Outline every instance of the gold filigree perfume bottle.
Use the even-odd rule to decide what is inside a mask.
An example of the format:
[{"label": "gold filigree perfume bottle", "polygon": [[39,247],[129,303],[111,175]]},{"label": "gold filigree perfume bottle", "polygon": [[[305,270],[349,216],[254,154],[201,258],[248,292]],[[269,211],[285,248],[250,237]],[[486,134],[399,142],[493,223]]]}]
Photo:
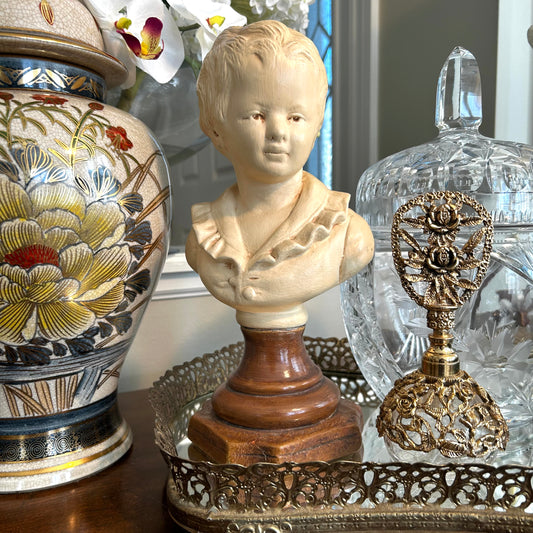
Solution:
[{"label": "gold filigree perfume bottle", "polygon": [[418,196],[401,206],[394,215],[391,234],[393,260],[404,289],[415,302],[427,310],[427,325],[433,331],[429,335],[429,346],[423,355],[421,368],[396,381],[393,388],[384,399],[376,424],[379,434],[385,438],[392,456],[405,460],[413,458],[404,451],[430,453],[431,462],[443,462],[458,457],[483,458],[498,449],[505,449],[509,437],[507,425],[497,405],[488,393],[466,372],[460,369],[459,358],[452,345],[455,311],[466,302],[480,286],[489,264],[493,238],[493,226],[491,216],[484,207],[472,198],[459,192],[439,191]]}]

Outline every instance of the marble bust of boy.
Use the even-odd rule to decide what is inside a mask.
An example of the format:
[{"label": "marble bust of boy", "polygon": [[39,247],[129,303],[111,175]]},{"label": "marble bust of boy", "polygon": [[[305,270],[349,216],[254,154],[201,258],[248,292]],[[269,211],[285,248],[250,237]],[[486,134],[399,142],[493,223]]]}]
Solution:
[{"label": "marble bust of boy", "polygon": [[219,151],[233,163],[237,182],[213,202],[196,204],[192,208],[193,225],[186,246],[186,258],[213,296],[237,310],[237,319],[241,326],[252,328],[290,328],[305,325],[307,316],[302,303],[347,279],[364,267],[372,259],[374,242],[370,229],[361,217],[348,208],[349,194],[331,191],[303,168],[321,128],[328,86],[325,68],[316,47],[307,37],[274,21],[264,21],[241,27],[229,28],[220,35],[204,61],[198,81],[201,126]]}]

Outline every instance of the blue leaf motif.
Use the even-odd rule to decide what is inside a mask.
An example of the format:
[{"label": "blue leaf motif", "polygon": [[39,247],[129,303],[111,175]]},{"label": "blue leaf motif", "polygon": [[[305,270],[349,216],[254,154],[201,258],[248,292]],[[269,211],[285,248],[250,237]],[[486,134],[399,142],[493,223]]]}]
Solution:
[{"label": "blue leaf motif", "polygon": [[49,349],[41,346],[36,346],[28,345],[18,347],[19,358],[23,364],[28,365],[42,365],[50,363],[50,356],[53,352]]},{"label": "blue leaf motif", "polygon": [[115,328],[118,334],[122,335],[128,331],[132,324],[131,313],[122,313],[122,314],[114,316],[107,317],[108,322],[110,322]]},{"label": "blue leaf motif", "polygon": [[126,280],[125,285],[129,287],[138,293],[141,293],[148,289],[150,285],[150,271],[147,269],[145,269],[132,276]]},{"label": "blue leaf motif", "polygon": [[58,166],[53,166],[47,174],[44,181],[50,183],[55,182],[59,182],[67,180],[70,176],[69,172],[66,168]]},{"label": "blue leaf motif", "polygon": [[144,245],[152,241],[152,232],[150,224],[148,221],[144,221],[130,229],[125,236],[125,240],[129,241],[133,241],[139,243],[140,245]]},{"label": "blue leaf motif", "polygon": [[69,339],[65,341],[72,355],[77,356],[83,355],[93,350],[95,342],[93,338],[89,338],[79,337],[81,338]]},{"label": "blue leaf motif", "polygon": [[29,181],[35,179],[38,181],[45,181],[51,169],[54,165],[51,156],[37,145],[33,143],[29,143],[21,148],[13,148],[11,151],[14,158],[24,174],[26,181]]},{"label": "blue leaf motif", "polygon": [[101,337],[107,337],[112,334],[113,328],[110,324],[103,322],[98,322]]},{"label": "blue leaf motif", "polygon": [[116,196],[120,188],[120,181],[112,175],[112,171],[108,168],[104,166],[100,166],[91,173],[92,180],[91,187],[93,195],[98,199],[110,198]]},{"label": "blue leaf motif", "polygon": [[125,195],[121,197],[118,203],[127,210],[130,215],[132,215],[136,212],[140,212],[143,208],[143,201],[142,197],[139,193],[133,192]]},{"label": "blue leaf motif", "polygon": [[90,185],[84,177],[77,175],[74,177],[74,181],[78,187],[82,190],[85,195],[90,196],[91,194],[91,189]]},{"label": "blue leaf motif", "polygon": [[0,174],[3,174],[7,176],[10,180],[14,181],[18,181],[19,169],[13,164],[7,161],[0,161]]}]

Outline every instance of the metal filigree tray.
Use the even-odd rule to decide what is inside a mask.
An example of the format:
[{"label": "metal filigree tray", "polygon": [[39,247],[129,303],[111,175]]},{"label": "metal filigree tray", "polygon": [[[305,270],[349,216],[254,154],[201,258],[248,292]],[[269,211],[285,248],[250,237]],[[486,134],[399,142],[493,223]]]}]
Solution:
[{"label": "metal filigree tray", "polygon": [[[455,464],[436,466],[428,464],[358,462],[346,461],[272,464],[258,463],[247,467],[231,464],[216,464],[190,459],[187,435],[188,420],[220,383],[226,380],[242,357],[244,343],[237,343],[173,368],[156,382],[150,392],[150,401],[155,411],[155,439],[170,469],[167,490],[168,509],[173,519],[188,531],[211,532],[269,533],[323,531],[434,530],[456,531],[511,532],[533,531],[533,468],[509,465],[497,467],[480,464]],[[338,384],[343,397],[354,400],[364,407],[375,408],[379,403],[355,363],[346,339],[305,337],[308,352],[325,374]]]}]

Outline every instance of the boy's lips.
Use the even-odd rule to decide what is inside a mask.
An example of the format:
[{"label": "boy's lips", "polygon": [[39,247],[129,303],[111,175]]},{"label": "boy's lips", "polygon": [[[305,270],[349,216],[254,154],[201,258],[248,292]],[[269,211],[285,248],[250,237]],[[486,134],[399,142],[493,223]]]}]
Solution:
[{"label": "boy's lips", "polygon": [[282,147],[267,147],[264,151],[265,155],[266,154],[280,155],[287,154],[287,149]]}]

